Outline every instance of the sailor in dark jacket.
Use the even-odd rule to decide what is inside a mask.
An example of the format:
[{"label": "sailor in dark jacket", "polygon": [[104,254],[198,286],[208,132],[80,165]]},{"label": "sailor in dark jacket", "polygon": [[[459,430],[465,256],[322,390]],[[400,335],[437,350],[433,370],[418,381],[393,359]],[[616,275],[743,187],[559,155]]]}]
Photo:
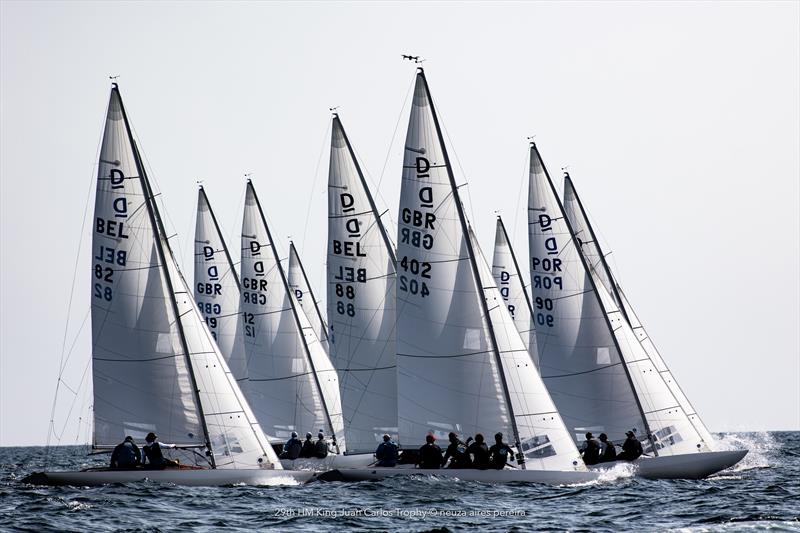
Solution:
[{"label": "sailor in dark jacket", "polygon": [[110,461],[110,467],[113,469],[133,469],[141,464],[141,453],[131,436],[127,436],[122,443],[118,444],[113,450]]},{"label": "sailor in dark jacket", "polygon": [[280,456],[281,459],[288,459],[292,460],[297,459],[300,455],[302,447],[302,442],[298,438],[298,433],[294,431],[291,433],[291,437],[284,445],[283,450]]},{"label": "sailor in dark jacket", "polygon": [[599,437],[601,448],[600,458],[600,462],[611,462],[616,460],[617,455],[614,443],[610,441],[605,433],[601,433]]},{"label": "sailor in dark jacket", "polygon": [[585,465],[596,465],[600,460],[600,447],[597,441],[593,437],[592,432],[588,432],[585,434],[586,440],[581,452]]},{"label": "sailor in dark jacket", "polygon": [[[178,461],[168,459],[164,458],[161,448],[161,444],[157,441],[158,437],[155,433],[151,432],[146,437],[146,443],[143,450],[144,454],[143,462],[146,468],[155,469],[163,469],[169,467],[175,467],[179,465]],[[167,445],[167,447],[172,447],[172,445]],[[149,460],[150,465],[146,465]]]},{"label": "sailor in dark jacket", "polygon": [[419,459],[418,466],[422,469],[439,469],[442,464],[442,452],[439,446],[434,443],[435,439],[434,435],[428,434],[426,437],[426,444],[419,449]]},{"label": "sailor in dark jacket", "polygon": [[376,450],[375,455],[377,461],[376,466],[383,467],[395,467],[398,460],[398,447],[391,439],[390,435],[384,433],[383,437],[383,441]]},{"label": "sailor in dark jacket", "polygon": [[450,460],[449,468],[471,468],[471,462],[470,457],[467,451],[467,445],[459,439],[456,433],[450,431],[449,436],[449,444],[445,452],[442,464],[443,466],[447,465],[448,458]]},{"label": "sailor in dark jacket", "polygon": [[[484,436],[480,433],[475,434],[475,441],[470,444],[467,449],[467,453],[472,456],[472,467],[479,469],[487,469],[489,466],[489,460],[490,456],[488,448],[484,441]],[[467,441],[469,443],[471,439],[470,437]]]},{"label": "sailor in dark jacket", "polygon": [[490,464],[491,468],[500,470],[504,468],[509,459],[513,458],[513,451],[508,445],[502,442],[503,434],[499,431],[495,436],[496,443],[489,448],[490,458]]},{"label": "sailor in dark jacket", "polygon": [[314,457],[319,458],[323,458],[327,457],[328,453],[328,445],[324,437],[324,433],[321,429],[318,434],[318,439],[314,446]]},{"label": "sailor in dark jacket", "polygon": [[302,458],[310,458],[314,457],[314,451],[315,447],[314,442],[312,439],[312,435],[309,431],[306,434],[306,440],[303,442],[299,457]]},{"label": "sailor in dark jacket", "polygon": [[632,431],[625,432],[627,437],[622,446],[622,452],[617,455],[617,460],[622,460],[633,461],[643,454],[643,450],[640,442]]}]

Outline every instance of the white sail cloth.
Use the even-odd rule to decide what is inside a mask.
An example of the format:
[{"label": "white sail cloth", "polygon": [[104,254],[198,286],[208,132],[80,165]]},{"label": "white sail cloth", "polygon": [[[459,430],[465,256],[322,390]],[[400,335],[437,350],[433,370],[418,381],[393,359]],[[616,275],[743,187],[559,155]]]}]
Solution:
[{"label": "white sail cloth", "polygon": [[502,220],[498,215],[496,227],[495,243],[492,266],[493,277],[511,317],[521,336],[538,371],[539,361],[536,332],[533,322],[533,314],[531,305],[516,258]]},{"label": "white sail cloth", "polygon": [[531,284],[542,376],[563,418],[578,441],[585,431],[606,432],[612,441],[622,441],[626,431],[633,430],[646,447],[654,445],[658,454],[696,451],[702,441],[650,360],[600,278],[592,268],[588,270],[577,246],[569,223],[536,147],[532,145],[529,190],[529,229]]},{"label": "white sail cloth", "polygon": [[326,353],[329,353],[329,348],[327,326],[319,308],[319,303],[314,294],[302,263],[293,242],[290,242],[289,259],[287,272],[288,284],[295,297],[296,301],[307,317],[316,336]]},{"label": "white sail cloth", "polygon": [[674,377],[648,334],[610,270],[587,216],[570,177],[566,174],[564,182],[564,209],[589,268],[593,270],[598,280],[612,297],[615,304],[621,309],[624,317],[635,333],[645,351],[685,413],[708,448],[714,449],[714,439]]},{"label": "white sail cloth", "polygon": [[[248,363],[248,396],[258,418],[272,442],[285,441],[293,431],[304,432],[322,430],[329,436],[334,434],[334,428],[326,404],[326,400],[315,372],[314,361],[309,354],[310,349],[319,357],[327,357],[318,341],[307,344],[306,336],[316,339],[309,321],[302,322],[296,308],[265,219],[252,184],[248,180],[242,228],[241,272],[242,286],[241,304],[245,345]],[[328,372],[324,379],[337,379]]]},{"label": "white sail cloth", "polygon": [[209,446],[217,468],[281,467],[211,336],[172,255],[149,185],[132,139],[117,86],[112,89],[99,163],[93,238],[92,295],[93,369],[95,426],[94,445],[104,447],[116,445],[128,434],[139,440],[152,430],[164,441],[189,446]]},{"label": "white sail cloth", "polygon": [[328,244],[327,265],[328,281],[327,304],[330,327],[330,354],[340,378],[344,426],[348,453],[373,453],[385,432],[397,436],[397,397],[395,285],[396,281],[394,252],[339,118],[335,115],[333,119],[328,186]]},{"label": "white sail cloth", "polygon": [[247,376],[247,366],[242,331],[241,316],[239,312],[240,298],[240,284],[225,242],[203,187],[199,188],[195,236],[194,269],[194,297],[209,329],[235,378],[243,386]]}]

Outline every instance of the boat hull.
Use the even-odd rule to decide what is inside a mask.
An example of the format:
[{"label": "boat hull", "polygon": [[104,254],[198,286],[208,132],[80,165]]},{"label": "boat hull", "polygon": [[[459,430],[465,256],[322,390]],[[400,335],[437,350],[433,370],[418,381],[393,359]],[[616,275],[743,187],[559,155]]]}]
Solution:
[{"label": "boat hull", "polygon": [[477,481],[487,483],[511,483],[515,482],[538,483],[552,485],[562,485],[589,482],[598,479],[602,473],[597,471],[557,471],[513,469],[495,470],[461,469],[423,469],[399,467],[393,468],[344,468],[332,470],[319,474],[316,479],[323,481],[378,481],[389,478],[401,476],[433,476],[439,478],[450,478],[465,481]]},{"label": "boat hull", "polygon": [[248,485],[294,485],[308,482],[315,477],[315,473],[308,471],[269,470],[263,469],[165,469],[163,470],[130,470],[126,471],[116,470],[88,471],[37,472],[23,479],[22,482],[40,485],[94,486],[119,483],[130,483],[146,481],[175,484],[185,486],[220,486],[241,484]]},{"label": "boat hull", "polygon": [[324,471],[341,468],[366,468],[374,464],[376,461],[374,454],[364,454],[350,454],[330,455],[324,459],[312,458],[301,458],[295,460],[285,459],[281,459],[281,464],[285,470],[299,470]]},{"label": "boat hull", "polygon": [[[730,451],[719,451],[652,457],[643,457],[633,462],[637,476],[650,479],[702,479],[732,466],[739,462],[748,452],[747,450],[734,450]],[[599,471],[608,470],[608,467],[621,463],[611,463],[594,466],[593,469]]]}]

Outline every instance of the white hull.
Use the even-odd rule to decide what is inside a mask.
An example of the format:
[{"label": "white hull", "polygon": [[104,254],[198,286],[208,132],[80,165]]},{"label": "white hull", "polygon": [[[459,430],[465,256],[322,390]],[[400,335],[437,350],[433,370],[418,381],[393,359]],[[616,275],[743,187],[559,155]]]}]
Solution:
[{"label": "white hull", "polygon": [[375,481],[398,476],[434,476],[440,478],[452,478],[464,481],[476,481],[488,483],[505,483],[518,482],[539,483],[551,485],[559,485],[581,483],[597,480],[602,473],[598,471],[556,471],[511,469],[497,470],[459,469],[421,469],[405,467],[385,468],[377,468],[367,468],[339,469],[319,474],[318,479],[324,481]]},{"label": "white hull", "polygon": [[[648,457],[643,457],[631,463],[635,466],[637,476],[652,479],[701,479],[735,465],[747,454],[747,450],[735,450],[731,451],[703,452],[670,456]],[[615,462],[593,466],[594,470],[601,471],[618,464],[626,464],[623,462]]]},{"label": "white hull", "polygon": [[281,459],[280,461],[283,468],[288,470],[315,471],[324,471],[342,468],[366,468],[373,465],[376,461],[373,454],[333,454],[323,459],[313,458],[300,458],[295,460]]},{"label": "white hull", "polygon": [[315,476],[314,472],[307,471],[303,472],[283,470],[249,469],[201,469],[195,470],[185,469],[165,469],[163,470],[135,470],[123,471],[119,470],[42,472],[35,473],[22,480],[28,483],[42,485],[96,486],[109,484],[148,481],[188,486],[220,486],[240,484],[249,485],[295,485],[308,482]]}]

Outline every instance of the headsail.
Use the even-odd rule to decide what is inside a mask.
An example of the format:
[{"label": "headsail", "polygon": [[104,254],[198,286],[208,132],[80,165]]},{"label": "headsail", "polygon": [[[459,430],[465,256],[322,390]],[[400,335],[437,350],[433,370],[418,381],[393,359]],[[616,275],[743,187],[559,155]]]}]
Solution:
[{"label": "headsail", "polygon": [[613,298],[577,247],[572,228],[536,147],[532,144],[529,198],[529,232],[531,263],[531,294],[535,303],[534,308],[542,376],[563,418],[578,441],[584,431],[605,432],[612,441],[624,439],[624,431],[633,429],[649,449],[655,448],[655,453],[683,453],[699,449],[702,441],[641,346]]},{"label": "headsail", "polygon": [[570,176],[566,173],[564,183],[564,205],[565,213],[573,228],[577,240],[588,265],[596,274],[598,279],[620,309],[628,323],[635,333],[645,351],[707,446],[713,450],[714,439],[675,379],[656,347],[647,333],[613,275],[578,195]]},{"label": "headsail", "polygon": [[203,186],[198,190],[198,200],[195,239],[194,274],[194,298],[221,352],[234,376],[242,385],[247,376],[247,365],[242,334],[241,316],[239,311],[240,293],[240,283],[227,247]]},{"label": "headsail", "polygon": [[501,217],[497,216],[495,244],[492,267],[492,273],[496,284],[511,316],[538,370],[539,360],[535,327],[533,321],[534,314],[531,304],[517,260]]},{"label": "headsail", "polygon": [[328,253],[327,258],[328,286],[327,301],[330,326],[330,354],[340,377],[344,424],[348,453],[373,452],[384,433],[397,434],[397,389],[395,327],[396,323],[395,290],[396,281],[394,248],[389,239],[339,117],[335,115],[333,119],[328,187]]},{"label": "headsail", "polygon": [[294,244],[294,242],[290,241],[289,259],[287,273],[288,283],[294,295],[296,300],[306,315],[316,336],[326,353],[329,353],[328,331],[328,327],[319,307],[319,302],[314,294],[304,268]]},{"label": "headsail", "polygon": [[323,394],[332,387],[323,387],[321,381],[337,382],[335,373],[315,368],[315,362],[327,357],[302,310],[297,305],[286,278],[265,218],[252,184],[248,179],[243,221],[241,266],[242,286],[241,306],[248,366],[248,395],[258,418],[271,440],[275,442],[286,440],[292,431],[305,432],[323,429],[327,435],[334,435],[337,427],[334,417],[341,415],[333,410],[337,403]]},{"label": "headsail", "polygon": [[172,254],[150,186],[133,139],[118,88],[113,85],[99,162],[93,241],[92,303],[95,446],[112,446],[128,435],[141,440],[149,431],[157,433],[163,441],[181,445],[206,447],[211,465],[218,468],[253,468],[261,466],[280,466],[208,330]]}]

